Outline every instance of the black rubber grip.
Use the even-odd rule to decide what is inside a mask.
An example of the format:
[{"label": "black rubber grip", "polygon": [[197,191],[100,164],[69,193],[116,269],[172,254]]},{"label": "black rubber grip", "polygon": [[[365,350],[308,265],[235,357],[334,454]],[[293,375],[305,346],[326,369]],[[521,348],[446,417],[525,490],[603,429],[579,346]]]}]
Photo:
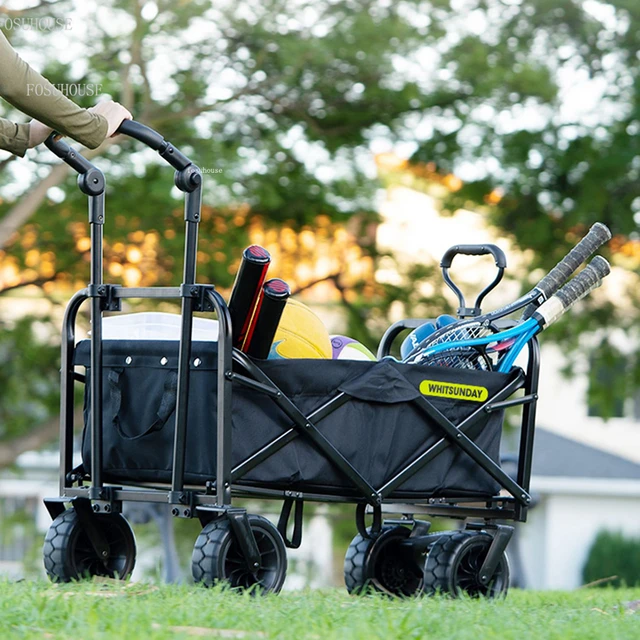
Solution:
[{"label": "black rubber grip", "polygon": [[63,140],[61,134],[54,132],[49,135],[45,142],[45,146],[53,152],[58,157],[80,174],[84,174],[95,167],[92,163],[65,142]]},{"label": "black rubber grip", "polygon": [[169,142],[165,140],[161,134],[147,126],[141,123],[131,120],[124,120],[116,132],[126,135],[138,140],[158,152],[162,158],[177,170],[182,170],[192,164],[192,161]]},{"label": "black rubber grip", "polygon": [[[557,291],[568,279],[577,268],[601,246],[611,238],[611,231],[603,224],[597,221],[591,228],[585,237],[536,285],[536,289],[542,292],[546,300]],[[528,318],[536,311],[538,305],[530,304],[525,309],[522,316],[523,321]]]},{"label": "black rubber grip", "polygon": [[507,266],[505,253],[500,248],[492,244],[485,244],[481,245],[457,245],[452,247],[445,252],[440,264],[441,268],[450,268],[454,257],[459,254],[464,255],[476,256],[485,255],[491,255],[494,257],[496,266],[503,269]]},{"label": "black rubber grip", "polygon": [[131,120],[124,120],[115,133],[123,134],[136,139],[142,142],[154,150],[160,150],[165,141],[162,135],[144,124]]},{"label": "black rubber grip", "polygon": [[578,275],[565,285],[555,294],[561,301],[565,310],[569,308],[578,301],[600,285],[602,280],[610,273],[610,265],[602,256],[596,256]]}]

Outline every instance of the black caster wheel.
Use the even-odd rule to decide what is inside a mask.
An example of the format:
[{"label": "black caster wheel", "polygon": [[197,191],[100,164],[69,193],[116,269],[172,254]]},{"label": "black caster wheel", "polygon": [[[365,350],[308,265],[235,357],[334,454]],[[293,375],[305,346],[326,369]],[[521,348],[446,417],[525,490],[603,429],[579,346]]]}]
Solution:
[{"label": "black caster wheel", "polygon": [[509,585],[509,567],[507,557],[503,555],[490,582],[485,585],[479,581],[479,572],[493,539],[489,534],[481,532],[461,531],[441,536],[432,546],[427,557],[424,572],[424,591],[430,595],[441,592],[458,598],[463,592],[472,597],[483,597],[493,598],[506,595]]},{"label": "black caster wheel", "polygon": [[100,514],[90,516],[109,546],[108,557],[100,558],[94,549],[75,509],[71,508],[64,512],[53,521],[46,535],[43,550],[45,571],[53,582],[68,582],[98,576],[125,579],[132,573],[136,558],[136,547],[133,533],[126,519],[119,514]]},{"label": "black caster wheel", "polygon": [[285,544],[277,528],[267,519],[256,515],[248,515],[249,522],[260,553],[260,566],[255,573],[250,571],[246,564],[241,550],[227,518],[221,517],[207,524],[201,532],[196,541],[192,557],[192,573],[195,582],[210,586],[218,583],[225,582],[235,589],[246,589],[253,588],[262,593],[272,592],[277,593],[281,590],[286,576],[287,561]]},{"label": "black caster wheel", "polygon": [[344,573],[346,588],[349,593],[360,594],[364,593],[369,589],[394,596],[412,596],[421,592],[423,579],[422,566],[417,563],[412,549],[402,544],[409,536],[412,530],[403,526],[383,526],[379,535],[374,538],[364,538],[359,534],[353,539],[347,551],[344,566]]}]

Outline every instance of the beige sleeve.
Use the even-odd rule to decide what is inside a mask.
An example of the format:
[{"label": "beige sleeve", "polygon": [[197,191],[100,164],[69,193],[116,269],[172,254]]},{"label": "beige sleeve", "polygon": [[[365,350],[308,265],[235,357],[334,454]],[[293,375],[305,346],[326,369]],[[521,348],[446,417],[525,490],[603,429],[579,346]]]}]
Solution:
[{"label": "beige sleeve", "polygon": [[[18,109],[64,135],[68,136],[90,148],[95,148],[103,142],[106,136],[108,124],[104,117],[85,110],[67,98],[46,79],[29,67],[12,48],[4,35],[0,31],[0,95]],[[13,138],[10,128],[3,123],[0,129],[0,139],[4,149],[13,150],[8,147],[15,143],[17,150],[21,150],[24,139],[24,127],[27,126],[27,138],[29,125],[14,125]]]},{"label": "beige sleeve", "polygon": [[4,119],[0,119],[0,149],[8,151],[18,156],[24,156],[28,147],[29,137],[29,124],[17,124]]}]

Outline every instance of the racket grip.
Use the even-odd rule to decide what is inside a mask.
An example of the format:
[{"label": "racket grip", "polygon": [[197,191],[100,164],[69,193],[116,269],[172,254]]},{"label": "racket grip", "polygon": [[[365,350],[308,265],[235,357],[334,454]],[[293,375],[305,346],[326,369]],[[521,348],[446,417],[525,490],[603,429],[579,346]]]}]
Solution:
[{"label": "racket grip", "polygon": [[553,296],[539,307],[535,313],[536,318],[544,325],[550,325],[577,302],[602,284],[602,279],[610,274],[610,264],[600,256],[596,256],[578,275],[565,285]]},{"label": "racket grip", "polygon": [[[603,224],[597,221],[591,228],[587,234],[536,286],[547,301],[568,279],[575,270],[602,245],[611,238],[611,231]],[[539,306],[532,302],[525,309],[522,316],[522,320],[530,318]]]}]

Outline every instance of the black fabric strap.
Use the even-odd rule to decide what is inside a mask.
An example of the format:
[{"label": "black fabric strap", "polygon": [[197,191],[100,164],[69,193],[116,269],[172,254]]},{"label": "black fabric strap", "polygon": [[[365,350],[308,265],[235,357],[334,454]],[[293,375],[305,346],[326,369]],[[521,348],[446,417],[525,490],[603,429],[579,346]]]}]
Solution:
[{"label": "black fabric strap", "polygon": [[112,420],[114,426],[118,433],[123,439],[132,440],[137,440],[163,428],[168,418],[175,411],[177,396],[177,373],[173,371],[170,372],[165,381],[164,390],[157,413],[157,419],[143,433],[133,436],[126,434],[122,428],[119,417],[122,400],[122,393],[119,382],[124,369],[120,368],[118,369],[111,369],[108,374],[108,382],[111,396],[112,410],[113,415]]},{"label": "black fabric strap", "polygon": [[371,527],[367,528],[366,526],[365,517],[367,504],[363,503],[359,503],[356,508],[356,524],[358,532],[363,538],[368,539],[374,538],[378,536],[382,529],[382,514],[380,506],[373,506],[373,519]]},{"label": "black fabric strap", "polygon": [[[278,523],[278,529],[283,538],[287,548],[295,549],[299,548],[302,540],[303,514],[303,506],[304,504],[302,500],[295,500],[291,498],[287,498],[284,502]],[[293,534],[291,540],[288,539],[287,532],[291,511],[295,502],[294,524]]]}]

